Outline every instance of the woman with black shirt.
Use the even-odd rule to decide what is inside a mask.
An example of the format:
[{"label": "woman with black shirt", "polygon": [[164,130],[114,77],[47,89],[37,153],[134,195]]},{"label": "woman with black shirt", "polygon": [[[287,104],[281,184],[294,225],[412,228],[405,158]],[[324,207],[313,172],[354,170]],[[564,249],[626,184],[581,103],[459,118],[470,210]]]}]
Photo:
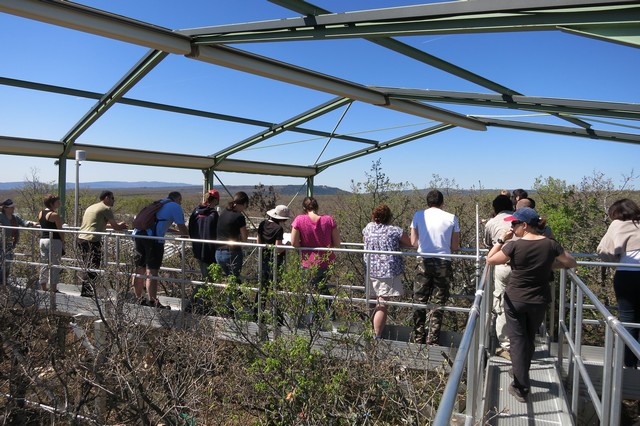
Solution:
[{"label": "woman with black shirt", "polygon": [[52,232],[51,230],[62,229],[62,221],[57,211],[61,204],[59,196],[48,194],[44,199],[44,203],[45,209],[38,213],[38,220],[42,230],[42,236],[39,242],[42,266],[40,271],[39,280],[42,290],[47,290],[47,284],[50,284],[52,290],[57,292],[57,286],[59,279],[60,269],[54,265],[59,265],[63,253],[64,239],[64,234],[59,232]]},{"label": "woman with black shirt", "polygon": [[[500,265],[509,262],[512,270],[504,295],[504,307],[507,323],[507,334],[510,341],[513,372],[513,381],[508,390],[519,402],[525,402],[530,391],[530,379],[529,372],[535,348],[535,335],[543,321],[546,309],[551,299],[551,291],[548,279],[553,267],[571,268],[576,266],[576,261],[556,241],[540,235],[538,231],[546,222],[532,208],[521,208],[503,220],[511,222],[511,230],[507,230],[487,254],[487,263],[491,265]],[[515,235],[518,239],[507,244]]]}]

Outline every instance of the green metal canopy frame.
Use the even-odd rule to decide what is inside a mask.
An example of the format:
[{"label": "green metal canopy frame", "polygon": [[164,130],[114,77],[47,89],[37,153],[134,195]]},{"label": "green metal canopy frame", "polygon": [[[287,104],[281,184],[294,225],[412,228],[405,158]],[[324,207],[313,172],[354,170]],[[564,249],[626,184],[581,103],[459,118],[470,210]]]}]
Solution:
[{"label": "green metal canopy frame", "polygon": [[[457,1],[334,14],[330,11],[301,0],[274,0],[270,2],[304,15],[298,18],[176,30],[168,29],[70,2],[54,0],[0,0],[0,12],[11,14],[129,43],[151,49],[105,94],[0,76],[1,85],[95,99],[95,103],[60,140],[38,140],[0,135],[0,153],[55,158],[59,160],[59,182],[66,182],[66,159],[72,159],[76,149],[85,150],[94,161],[203,170],[206,188],[213,184],[213,172],[221,171],[299,177],[305,178],[311,191],[314,176],[334,165],[457,127],[478,131],[498,127],[631,143],[640,143],[640,134],[594,130],[591,116],[637,121],[640,117],[640,104],[531,97],[390,37],[444,34],[556,30],[640,48],[640,4],[635,0],[481,0]],[[257,75],[334,95],[333,99],[279,123],[158,103],[126,97],[127,93],[170,54]],[[284,41],[329,40],[347,38],[363,39],[480,86],[494,93],[475,93],[371,86],[339,78],[228,46],[232,44]],[[265,129],[209,155],[188,155],[172,152],[154,152],[125,148],[77,144],[76,140],[117,103],[261,127]],[[337,109],[346,108],[356,101],[435,121],[439,124],[386,141],[381,141],[303,127],[305,123]],[[233,159],[233,155],[284,132],[294,132],[358,143],[364,147],[331,159],[313,164],[280,164]],[[434,106],[428,103],[450,104],[532,111],[555,116],[567,122],[566,126],[539,124],[524,121],[491,119],[460,113]],[[65,184],[59,186],[64,201]]]}]

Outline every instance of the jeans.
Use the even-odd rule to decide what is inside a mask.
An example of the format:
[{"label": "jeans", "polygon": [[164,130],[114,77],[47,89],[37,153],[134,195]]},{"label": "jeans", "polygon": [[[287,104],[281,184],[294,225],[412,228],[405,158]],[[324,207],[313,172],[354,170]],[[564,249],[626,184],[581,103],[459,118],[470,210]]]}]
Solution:
[{"label": "jeans", "polygon": [[[243,262],[243,252],[240,250],[234,251],[223,249],[217,249],[215,255],[216,261],[226,276],[234,276],[237,283],[240,283],[240,273]],[[235,308],[233,304],[234,299],[238,299],[242,297],[241,292],[237,292],[232,295],[229,295],[226,300],[226,304],[227,314],[233,316],[235,313]]]},{"label": "jeans", "polygon": [[235,251],[226,250],[222,249],[218,249],[216,252],[216,263],[218,263],[222,269],[224,274],[228,276],[231,275],[235,277],[239,282],[241,268],[243,263],[243,253],[241,250]]},{"label": "jeans", "polygon": [[[623,271],[617,270],[614,276],[614,289],[617,300],[619,312],[619,319],[622,322],[635,323],[640,323],[640,291],[637,290],[640,283],[640,271]],[[636,368],[638,359],[632,351],[627,347],[625,347],[624,360],[624,366]],[[625,329],[637,340],[640,334],[640,329],[629,327]]]}]

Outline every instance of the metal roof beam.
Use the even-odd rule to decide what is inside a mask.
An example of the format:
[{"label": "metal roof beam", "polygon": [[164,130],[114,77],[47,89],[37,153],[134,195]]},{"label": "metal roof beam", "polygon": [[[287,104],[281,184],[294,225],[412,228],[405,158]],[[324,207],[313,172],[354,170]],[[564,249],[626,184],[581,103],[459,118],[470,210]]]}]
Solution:
[{"label": "metal roof beam", "polygon": [[333,99],[307,111],[252,136],[212,155],[216,162],[220,161],[238,152],[262,142],[267,139],[282,133],[295,126],[306,122],[316,118],[352,102],[350,99],[338,97]]},{"label": "metal roof beam", "polygon": [[640,135],[618,132],[602,131],[591,129],[574,128],[570,127],[522,122],[518,121],[491,119],[482,118],[481,120],[488,126],[507,128],[520,130],[524,130],[568,136],[573,136],[617,142],[640,144]]},{"label": "metal roof beam", "polygon": [[383,87],[374,87],[392,98],[419,100],[434,102],[481,106],[486,107],[503,108],[543,112],[551,114],[558,114],[564,118],[564,114],[593,116],[632,120],[640,120],[640,104],[634,103],[622,103],[586,100],[580,100],[557,98],[525,96],[521,95],[505,96],[500,95],[465,92],[442,91],[423,89],[389,88]]},{"label": "metal roof beam", "polygon": [[[391,50],[461,78],[496,92],[506,94],[520,94],[515,91],[444,60],[392,38],[380,37],[366,39],[370,42],[374,43]],[[299,13],[310,15],[328,14],[332,12],[301,0],[269,0],[273,3],[284,7]]]},{"label": "metal roof beam", "polygon": [[626,25],[601,25],[597,26],[587,27],[576,26],[559,28],[560,30],[571,34],[592,38],[603,41],[616,43],[631,47],[637,48],[640,47],[640,32],[637,25],[632,26]]},{"label": "metal roof beam", "polygon": [[[124,97],[117,100],[117,103],[170,112],[243,124],[251,125],[260,127],[271,128],[277,125],[276,123],[236,116],[170,105]],[[94,99],[101,99],[104,95],[101,93],[81,90],[64,87],[9,78],[4,77],[0,77],[0,85],[4,85],[73,96]],[[289,131],[323,137],[330,137],[355,142],[371,144],[378,143],[375,140],[353,136],[337,134],[333,134],[329,132],[299,127],[293,127],[288,129]]]},{"label": "metal roof beam", "polygon": [[69,153],[76,139],[104,114],[138,82],[145,76],[169,54],[156,50],[149,50],[137,64],[133,67],[107,92],[100,99],[72,128],[61,140],[65,147],[63,154],[65,156]]},{"label": "metal roof beam", "polygon": [[454,112],[409,101],[399,100],[390,100],[382,94],[363,85],[306,69],[251,53],[224,46],[195,46],[191,56],[202,61],[301,86],[387,108],[408,114],[443,122],[473,130],[486,130],[484,126],[476,120]]},{"label": "metal roof beam", "polygon": [[640,6],[630,6],[626,8],[607,11],[579,12],[561,12],[550,14],[535,13],[530,15],[516,15],[469,18],[461,17],[444,21],[427,20],[408,22],[394,22],[370,24],[348,25],[329,27],[294,27],[277,31],[266,30],[243,31],[227,33],[215,33],[226,29],[211,28],[211,33],[193,37],[195,44],[202,45],[266,42],[299,41],[358,38],[372,38],[398,36],[417,36],[482,33],[539,31],[549,31],[575,27],[589,28],[594,33],[600,26],[609,27],[613,23],[630,26],[631,35],[638,36],[637,25],[640,21]]},{"label": "metal roof beam", "polygon": [[441,124],[414,132],[410,134],[395,138],[386,142],[382,142],[373,147],[369,147],[322,162],[317,164],[318,172],[320,172],[331,166],[351,160],[399,145],[454,128],[456,127],[448,124],[447,124]]},{"label": "metal roof beam", "polygon": [[164,28],[78,4],[65,1],[16,0],[0,0],[0,11],[19,16],[93,34],[166,52],[185,55],[191,51],[191,43],[189,38]]},{"label": "metal roof beam", "polygon": [[[207,156],[189,155],[177,153],[160,152],[81,144],[76,144],[76,148],[86,151],[90,161],[112,163],[202,170],[213,167],[217,171],[286,176],[293,177],[307,177],[317,174],[317,169],[312,166],[305,166],[227,159],[214,166],[214,159]],[[63,146],[59,141],[55,141],[13,137],[9,136],[0,136],[0,154],[43,157],[59,159],[63,152]],[[74,159],[73,153],[67,153],[66,158],[70,160]]]},{"label": "metal roof beam", "polygon": [[[476,74],[472,72],[436,57],[399,41],[393,38],[381,37],[366,39],[371,42],[446,72],[481,86],[505,95],[522,95],[520,93]],[[297,12],[309,15],[327,14],[332,12],[318,7],[302,0],[269,0],[272,2],[288,8]],[[560,118],[585,128],[590,127],[589,123],[570,117],[560,117]]]},{"label": "metal roof beam", "polygon": [[181,34],[192,36],[196,42],[203,44],[328,38],[333,37],[354,37],[435,34],[498,31],[548,30],[560,25],[569,26],[574,25],[607,24],[614,22],[624,22],[637,23],[637,1],[629,0],[602,1],[598,0],[572,0],[568,1],[542,0],[533,2],[526,0],[478,0],[437,3],[312,16],[179,30]]},{"label": "metal roof beam", "polygon": [[[144,45],[156,49],[169,38],[174,37],[175,47],[165,46],[158,49],[173,53],[189,53],[188,57],[285,82],[392,109],[401,112],[451,124],[474,130],[486,130],[485,126],[479,122],[464,115],[442,109],[401,100],[389,101],[380,94],[361,85],[257,55],[221,46],[191,46],[189,38],[174,32],[167,31],[160,28],[75,4],[64,2],[45,3],[33,0],[24,0],[17,2],[10,0],[0,0],[0,11],[6,12],[124,41]],[[121,29],[123,34],[113,31],[106,31],[104,27]],[[40,6],[44,4],[48,6],[45,11]],[[189,43],[189,48],[185,49],[184,43]],[[133,32],[135,37],[129,35]]]}]

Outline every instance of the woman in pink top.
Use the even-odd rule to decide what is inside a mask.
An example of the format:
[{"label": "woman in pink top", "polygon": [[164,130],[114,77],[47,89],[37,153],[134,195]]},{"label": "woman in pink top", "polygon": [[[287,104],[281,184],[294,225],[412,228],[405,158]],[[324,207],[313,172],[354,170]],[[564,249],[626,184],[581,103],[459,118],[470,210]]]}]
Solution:
[{"label": "woman in pink top", "polygon": [[[303,201],[303,206],[304,214],[298,215],[292,223],[291,239],[293,247],[306,247],[310,248],[325,247],[339,247],[341,242],[338,227],[333,217],[326,215],[318,215],[318,204],[317,200],[311,197],[306,197]],[[303,268],[317,268],[311,282],[314,286],[317,286],[321,293],[326,293],[326,289],[324,285],[324,281],[329,267],[335,258],[335,254],[327,251],[309,250],[302,250],[301,255]]]}]

